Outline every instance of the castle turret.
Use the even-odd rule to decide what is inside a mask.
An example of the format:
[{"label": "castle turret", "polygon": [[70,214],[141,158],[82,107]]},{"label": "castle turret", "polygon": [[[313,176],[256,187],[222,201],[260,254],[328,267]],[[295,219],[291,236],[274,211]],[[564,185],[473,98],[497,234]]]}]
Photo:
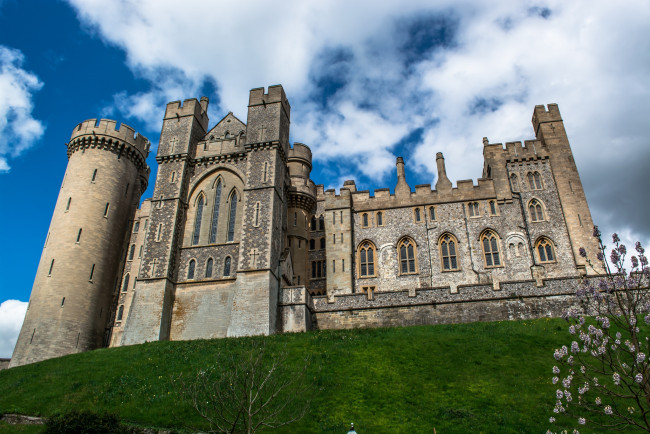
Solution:
[{"label": "castle turret", "polygon": [[306,146],[300,143],[294,143],[293,149],[289,149],[288,167],[291,184],[288,193],[288,213],[287,234],[288,246],[291,252],[294,274],[293,285],[308,285],[309,279],[309,257],[308,252],[310,240],[310,224],[316,203],[315,186],[310,179],[310,175],[312,167],[312,157],[311,150]]},{"label": "castle turret", "polygon": [[593,256],[598,250],[598,246],[593,235],[593,221],[565,129],[557,104],[548,104],[548,110],[542,105],[535,106],[532,122],[535,130],[536,137],[548,151],[555,182],[565,218],[575,260],[578,266],[585,267],[585,271],[590,274],[595,271],[586,266],[586,260],[579,255],[579,248],[584,247],[590,254],[594,263]]},{"label": "castle turret", "polygon": [[145,137],[135,134],[133,129],[123,124],[116,130],[116,121],[91,119],[80,124],[75,128],[68,146],[68,164],[39,265],[24,322],[11,361],[12,367],[106,346],[109,337],[113,300],[128,242],[127,235],[141,195],[147,187],[149,172],[146,160],[149,150],[149,142]]},{"label": "castle turret", "polygon": [[397,157],[396,163],[397,173],[397,184],[395,188],[395,194],[398,196],[409,196],[411,192],[410,186],[406,182],[405,174],[404,161],[402,157]]}]

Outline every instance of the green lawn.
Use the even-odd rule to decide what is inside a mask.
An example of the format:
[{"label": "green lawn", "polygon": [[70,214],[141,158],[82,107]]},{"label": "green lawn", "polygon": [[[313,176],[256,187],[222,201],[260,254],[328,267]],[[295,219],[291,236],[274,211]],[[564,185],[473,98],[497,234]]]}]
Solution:
[{"label": "green lawn", "polygon": [[[266,339],[268,351],[286,349],[297,364],[306,354],[311,356],[310,375],[317,375],[317,385],[321,390],[316,396],[306,417],[280,432],[320,432],[345,433],[351,421],[360,433],[432,433],[435,426],[437,433],[541,433],[546,431],[554,403],[554,387],[551,383],[554,348],[570,342],[566,324],[561,318],[539,320],[341,331],[323,331],[248,339]],[[115,412],[122,420],[137,425],[189,431],[207,429],[207,425],[174,391],[172,378],[180,373],[190,374],[212,362],[217,352],[228,352],[240,347],[236,338],[208,341],[158,342],[135,346],[93,351],[0,372],[0,412],[45,416],[74,409]]]}]

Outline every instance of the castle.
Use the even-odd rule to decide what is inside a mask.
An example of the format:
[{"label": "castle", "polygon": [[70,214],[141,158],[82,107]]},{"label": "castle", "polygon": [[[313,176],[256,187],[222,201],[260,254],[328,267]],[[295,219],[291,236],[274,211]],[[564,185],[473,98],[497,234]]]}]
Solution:
[{"label": "castle", "polygon": [[289,144],[290,105],[281,85],[251,90],[246,124],[230,113],[210,128],[205,97],[167,104],[157,154],[158,168],[153,196],[138,205],[149,180],[149,141],[123,124],[116,130],[116,121],[91,119],[76,126],[67,147],[69,160],[36,276],[26,316],[10,364],[15,366],[105,346],[131,345],[156,340],[179,340],[265,334],[313,329],[443,323],[556,316],[567,306],[581,276],[593,273],[579,254],[579,247],[597,250],[591,234],[593,222],[557,104],[535,106],[532,121],[536,139],[502,145],[483,141],[484,167],[476,185],[472,180],[458,181],[455,188],[447,177],[442,153],[436,155],[438,174],[436,185],[408,186],[404,159],[397,158],[397,184],[394,190],[357,191],[355,181],[346,181],[338,194],[311,181],[312,153],[305,144]]}]

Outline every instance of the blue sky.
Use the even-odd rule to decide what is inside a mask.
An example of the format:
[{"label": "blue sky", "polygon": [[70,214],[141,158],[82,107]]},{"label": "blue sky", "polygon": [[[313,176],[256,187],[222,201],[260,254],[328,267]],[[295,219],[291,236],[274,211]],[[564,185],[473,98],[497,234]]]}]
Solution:
[{"label": "blue sky", "polygon": [[[307,144],[314,152],[313,180],[328,187],[340,187],[345,179],[355,179],[360,190],[395,186],[395,156],[405,157],[409,184],[435,183],[435,152],[444,152],[451,181],[481,177],[483,136],[495,143],[533,138],[530,118],[535,104],[559,103],[594,218],[606,234],[617,230],[628,243],[638,239],[650,245],[650,205],[646,173],[650,163],[650,139],[647,133],[650,109],[650,4],[644,0],[615,3],[604,1],[499,1],[417,0],[357,2],[289,0],[271,4],[267,1],[223,2],[154,0],[74,0],[64,1],[0,0],[0,241],[4,247],[0,252],[0,357],[9,357],[24,313],[67,160],[64,146],[76,124],[89,118],[108,117],[130,125],[157,145],[165,102],[208,95],[212,125],[230,110],[244,121],[249,89],[282,83],[292,106],[292,139]],[[154,183],[155,163],[153,152],[149,159]]]}]

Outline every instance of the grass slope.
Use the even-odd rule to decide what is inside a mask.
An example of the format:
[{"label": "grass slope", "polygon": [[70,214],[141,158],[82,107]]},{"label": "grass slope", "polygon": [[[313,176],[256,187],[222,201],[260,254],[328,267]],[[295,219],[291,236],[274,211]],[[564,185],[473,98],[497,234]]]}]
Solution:
[{"label": "grass slope", "polygon": [[[268,351],[285,347],[293,360],[301,360],[306,354],[312,357],[310,371],[318,376],[318,386],[323,389],[316,397],[307,416],[299,422],[284,428],[281,432],[344,432],[352,421],[359,433],[404,432],[448,432],[523,433],[546,432],[554,401],[554,387],[550,382],[554,348],[570,342],[565,322],[558,319],[531,320],[383,329],[365,329],[338,331],[322,331],[248,339],[266,339]],[[211,363],[216,353],[238,347],[235,338],[207,341],[161,342],[82,353],[0,372],[0,412],[47,416],[59,411],[87,409],[117,413],[123,420],[143,426],[166,427],[180,430],[207,429],[207,425],[174,392],[171,379],[180,372],[191,374]]]}]

